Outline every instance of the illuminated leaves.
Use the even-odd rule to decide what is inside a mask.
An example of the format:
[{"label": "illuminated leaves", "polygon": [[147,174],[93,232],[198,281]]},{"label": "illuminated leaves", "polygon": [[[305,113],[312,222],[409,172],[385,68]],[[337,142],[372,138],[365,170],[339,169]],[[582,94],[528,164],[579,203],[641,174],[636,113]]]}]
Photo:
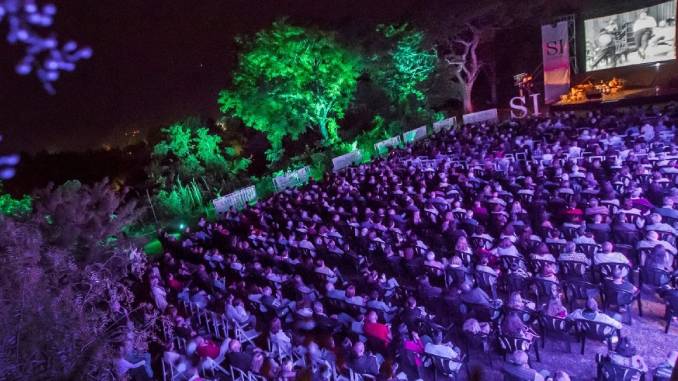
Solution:
[{"label": "illuminated leaves", "polygon": [[270,30],[261,31],[244,44],[245,52],[240,58],[239,66],[233,77],[233,87],[220,93],[219,102],[222,111],[238,117],[249,127],[266,134],[271,146],[266,155],[270,162],[278,160],[284,151],[282,140],[288,136],[295,140],[310,128],[317,128],[325,144],[338,141],[338,125],[336,121],[342,117],[354,95],[360,70],[359,58],[338,44],[332,36],[323,32],[292,26],[282,22],[275,22]]},{"label": "illuminated leaves", "polygon": [[25,195],[19,199],[12,198],[10,194],[0,194],[0,215],[15,217],[19,217],[28,215],[32,210],[32,197]]},{"label": "illuminated leaves", "polygon": [[437,56],[434,50],[423,48],[424,36],[422,32],[413,30],[405,24],[398,27],[391,25],[385,26],[381,25],[376,29],[392,42],[392,47],[386,54],[378,55],[372,59],[374,64],[371,75],[384,89],[392,102],[403,103],[407,102],[410,97],[414,96],[419,101],[425,100],[425,95],[421,88],[421,84],[427,80],[435,70],[437,60]]}]

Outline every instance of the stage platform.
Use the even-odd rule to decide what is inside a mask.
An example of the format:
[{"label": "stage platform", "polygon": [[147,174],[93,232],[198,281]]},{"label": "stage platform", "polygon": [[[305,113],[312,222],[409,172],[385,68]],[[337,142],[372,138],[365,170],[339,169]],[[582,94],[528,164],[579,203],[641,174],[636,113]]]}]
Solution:
[{"label": "stage platform", "polygon": [[577,110],[596,109],[608,107],[618,107],[638,105],[667,102],[673,100],[678,101],[678,88],[661,88],[650,87],[646,88],[630,88],[622,90],[614,94],[604,95],[598,99],[586,99],[579,101],[568,101],[566,102],[560,101],[550,106],[551,111],[564,111]]}]

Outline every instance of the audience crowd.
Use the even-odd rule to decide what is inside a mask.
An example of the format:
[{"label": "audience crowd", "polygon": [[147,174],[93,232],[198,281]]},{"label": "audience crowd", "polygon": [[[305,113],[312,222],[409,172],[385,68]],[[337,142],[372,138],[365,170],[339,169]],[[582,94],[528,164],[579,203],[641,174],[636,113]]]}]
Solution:
[{"label": "audience crowd", "polygon": [[675,142],[677,108],[668,106],[654,109],[560,114],[496,124],[480,124],[444,131],[370,163],[327,174],[323,181],[284,191],[237,212],[232,210],[216,223],[202,220],[177,239],[162,232],[165,253],[151,268],[137,298],[148,315],[160,315],[159,342],[151,346],[151,357],[122,347],[117,372],[139,379],[151,377],[170,379],[353,380],[433,379],[435,375],[469,377],[468,358],[476,356],[479,362],[503,357],[502,372],[509,380],[569,380],[568,369],[538,369],[540,341],[564,338],[568,348],[573,342],[584,355],[586,341],[604,341],[609,349],[590,372],[610,380],[620,374],[639,380],[644,374],[668,381],[677,356],[673,351],[662,366],[651,370],[620,328],[631,324],[649,297],[666,304],[666,316],[657,316],[668,329],[678,310],[676,243],[678,216],[678,146]]}]

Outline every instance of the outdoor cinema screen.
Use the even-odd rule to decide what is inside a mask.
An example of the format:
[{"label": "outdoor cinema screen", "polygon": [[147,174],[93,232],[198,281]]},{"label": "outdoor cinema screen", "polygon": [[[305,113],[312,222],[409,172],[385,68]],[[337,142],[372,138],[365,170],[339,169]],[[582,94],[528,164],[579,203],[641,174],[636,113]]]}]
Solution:
[{"label": "outdoor cinema screen", "polygon": [[588,71],[640,64],[671,60],[676,58],[676,30],[675,26],[676,18],[676,0],[618,14],[585,20],[586,58],[586,70]]}]

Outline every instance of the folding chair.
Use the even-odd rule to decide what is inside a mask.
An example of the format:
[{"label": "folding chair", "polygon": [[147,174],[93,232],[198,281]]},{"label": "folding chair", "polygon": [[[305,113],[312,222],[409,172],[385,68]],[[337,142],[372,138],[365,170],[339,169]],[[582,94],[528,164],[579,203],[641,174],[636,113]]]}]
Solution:
[{"label": "folding chair", "polygon": [[260,332],[256,331],[256,329],[249,327],[249,324],[242,325],[233,319],[234,328],[235,332],[235,337],[238,341],[243,342],[248,342],[254,345],[253,340],[260,336],[261,334]]}]

